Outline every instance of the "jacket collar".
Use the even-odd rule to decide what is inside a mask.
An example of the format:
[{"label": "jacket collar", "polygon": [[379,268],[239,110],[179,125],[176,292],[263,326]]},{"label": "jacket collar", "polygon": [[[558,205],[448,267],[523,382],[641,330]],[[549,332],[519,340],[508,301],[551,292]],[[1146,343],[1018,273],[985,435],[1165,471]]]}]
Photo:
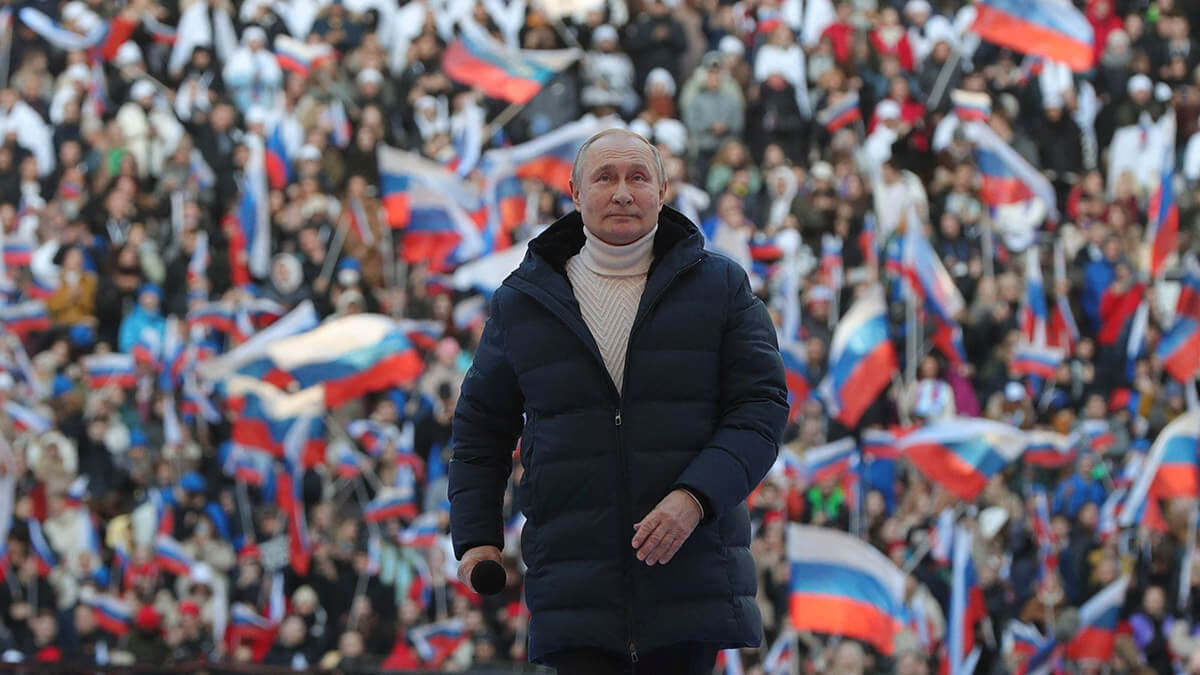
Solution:
[{"label": "jacket collar", "polygon": [[[565,278],[565,269],[567,261],[581,250],[585,242],[582,219],[578,211],[573,211],[554,223],[545,231],[529,243],[525,259],[514,274],[533,283],[546,282],[548,275],[555,274]],[[659,215],[659,225],[653,246],[653,261],[650,272],[651,278],[659,267],[669,275],[698,256],[703,249],[704,239],[698,228],[681,213],[669,206],[664,206]]]}]

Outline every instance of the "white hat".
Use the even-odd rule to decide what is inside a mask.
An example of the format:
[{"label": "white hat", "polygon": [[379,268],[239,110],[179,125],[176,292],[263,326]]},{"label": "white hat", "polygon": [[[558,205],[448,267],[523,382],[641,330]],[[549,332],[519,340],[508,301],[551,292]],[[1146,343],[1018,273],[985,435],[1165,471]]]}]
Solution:
[{"label": "white hat", "polygon": [[156,92],[154,85],[150,81],[142,79],[135,82],[130,91],[130,98],[135,101],[154,96]]},{"label": "white hat", "polygon": [[656,67],[648,73],[644,88],[648,91],[655,84],[663,84],[666,88],[669,95],[674,96],[676,89],[676,82],[670,72],[665,69],[660,67]]},{"label": "white hat", "polygon": [[69,67],[65,72],[68,79],[78,81],[90,81],[91,77],[91,71],[88,66],[82,63],[76,63]]},{"label": "white hat", "polygon": [[1159,81],[1154,88],[1154,96],[1157,101],[1166,103],[1171,100],[1173,96],[1171,88],[1165,83]]},{"label": "white hat", "polygon": [[831,302],[833,298],[833,290],[827,286],[822,285],[811,287],[808,293],[808,302]]},{"label": "white hat", "polygon": [[1153,88],[1153,84],[1150,78],[1144,74],[1138,73],[1129,78],[1127,85],[1127,90],[1130,95],[1140,92],[1149,93]]},{"label": "white hat", "polygon": [[374,68],[365,68],[358,73],[356,80],[360,85],[365,84],[379,84],[383,82],[383,77],[380,71]]},{"label": "white hat", "polygon": [[128,66],[138,64],[142,59],[142,53],[139,46],[134,42],[126,42],[119,47],[114,59],[115,63],[119,66]]},{"label": "white hat", "polygon": [[102,25],[103,21],[97,14],[89,10],[82,14],[74,21],[77,28],[87,34],[89,34]]},{"label": "white hat", "polygon": [[929,0],[910,0],[905,5],[904,11],[905,15],[919,12],[927,15],[932,14],[932,7],[928,1]]},{"label": "white hat", "polygon": [[257,41],[265,44],[267,40],[267,34],[262,28],[256,25],[253,25],[246,28],[242,35],[242,45],[248,44],[252,41]]},{"label": "white hat", "polygon": [[64,22],[70,23],[75,21],[89,11],[86,5],[78,0],[73,0],[65,5],[62,10],[61,15]]},{"label": "white hat", "polygon": [[654,126],[654,135],[655,141],[667,146],[675,156],[681,156],[686,152],[688,135],[686,127],[678,120],[665,118],[657,121]]},{"label": "white hat", "polygon": [[879,120],[890,120],[899,119],[901,115],[901,108],[899,104],[892,100],[883,100],[876,106],[875,114]]},{"label": "white hat", "polygon": [[1019,402],[1025,399],[1026,395],[1026,390],[1019,382],[1009,382],[1005,387],[1004,393],[1006,399],[1010,402]]},{"label": "white hat", "polygon": [[592,34],[592,40],[593,44],[608,41],[618,41],[618,34],[615,28],[607,23],[596,28]]},{"label": "white hat", "polygon": [[648,140],[653,139],[654,135],[653,129],[647,121],[639,117],[632,120],[629,124],[629,130],[639,135]]},{"label": "white hat", "polygon": [[828,162],[822,161],[818,161],[811,166],[809,173],[815,180],[829,181],[834,178],[834,172],[832,167]]},{"label": "white hat", "polygon": [[265,124],[267,120],[267,111],[263,107],[257,106],[253,106],[247,110],[245,118],[246,125],[259,124]]},{"label": "white hat", "polygon": [[718,44],[718,51],[727,55],[744,55],[745,51],[745,47],[742,41],[733,35],[727,35],[722,37]]},{"label": "white hat", "polygon": [[299,149],[298,159],[302,161],[319,161],[321,157],[321,153],[319,149],[310,144],[306,144]]}]

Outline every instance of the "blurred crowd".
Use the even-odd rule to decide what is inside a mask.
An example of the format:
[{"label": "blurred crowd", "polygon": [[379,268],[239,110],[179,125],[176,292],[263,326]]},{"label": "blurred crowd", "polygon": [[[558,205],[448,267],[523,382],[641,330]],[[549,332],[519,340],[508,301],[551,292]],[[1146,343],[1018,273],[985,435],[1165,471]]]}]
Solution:
[{"label": "blurred crowd", "polygon": [[[865,429],[969,414],[1067,434],[1090,421],[1103,425],[1106,441],[1059,471],[1012,468],[993,479],[964,517],[977,532],[975,558],[987,605],[979,672],[1016,672],[1005,628],[1015,619],[1054,635],[1064,618],[1122,572],[1133,575],[1111,664],[1066,664],[1074,672],[1200,673],[1200,599],[1176,603],[1194,537],[1187,504],[1166,504],[1163,527],[1103,532],[1100,510],[1162,428],[1188,407],[1188,386],[1167,374],[1154,349],[1170,321],[1186,252],[1196,249],[1194,192],[1200,174],[1200,4],[1187,0],[1075,0],[1094,29],[1096,67],[1084,73],[982,42],[970,29],[976,6],[962,0],[561,0],[537,5],[521,0],[128,0],[32,1],[4,6],[0,107],[0,328],[0,533],[0,657],[7,661],[113,664],[261,663],[291,668],[466,668],[526,659],[519,551],[513,537],[505,593],[481,598],[457,582],[446,536],[445,473],[456,394],[481,333],[488,288],[455,286],[443,265],[404,259],[404,232],[390,232],[382,211],[377,146],[398,147],[450,166],[464,159],[460,138],[478,136],[483,149],[514,146],[584,118],[623,123],[660,147],[669,176],[668,201],[738,253],[781,326],[785,307],[778,259],[759,259],[754,247],[794,230],[802,272],[800,337],[812,388],[821,380],[834,327],[861,287],[889,276],[881,262],[905,226],[904,205],[912,204],[967,306],[961,317],[965,363],[922,348],[911,381],[898,380],[851,430],[832,422],[817,396],[801,402],[785,443],[795,454]],[[322,319],[367,312],[436,323],[441,337],[420,347],[426,370],[411,386],[383,390],[328,412],[319,457],[298,474],[311,563],[295,565],[292,527],[270,483],[231,460],[232,409],[190,377],[160,379],[163,360],[141,354],[147,335],[181,324],[195,361],[222,354],[307,300]],[[766,637],[763,649],[722,655],[756,673],[788,622],[787,522],[853,530],[909,571],[908,601],[923,619],[900,635],[889,658],[850,640],[801,634],[793,672],[932,672],[946,632],[950,569],[928,542],[952,496],[904,467],[854,496],[837,480],[812,485],[775,471],[751,499]],[[467,18],[513,49],[580,49],[582,56],[501,126],[486,126],[509,106],[445,75],[440,57]],[[1161,165],[1137,161],[1164,116],[1173,114],[1180,234],[1165,276],[1154,280],[1143,349],[1132,355],[1103,332],[1106,298],[1148,281],[1146,227]],[[986,124],[1053,185],[1059,217],[1042,204],[1003,217],[981,196],[979,166],[955,119],[954,91],[987,95]],[[1055,296],[1065,296],[1079,335],[1054,377],[1035,391],[1010,371],[1028,275],[1024,250],[1039,246]],[[267,195],[269,265],[251,265],[238,221],[252,148],[277,143],[290,165]],[[513,238],[521,242],[572,208],[568,195],[536,180],[523,180],[524,209]],[[1030,494],[1047,492],[1057,565],[1047,568],[1035,537]],[[414,474],[412,508],[367,521],[364,506]],[[269,307],[247,330],[202,319],[214,307]],[[96,355],[132,354],[137,367],[129,380],[96,377]],[[840,242],[838,283],[821,262],[831,235]],[[858,110],[845,125],[830,116],[853,100]],[[1059,275],[1048,271],[1057,251],[1065,262]]]}]

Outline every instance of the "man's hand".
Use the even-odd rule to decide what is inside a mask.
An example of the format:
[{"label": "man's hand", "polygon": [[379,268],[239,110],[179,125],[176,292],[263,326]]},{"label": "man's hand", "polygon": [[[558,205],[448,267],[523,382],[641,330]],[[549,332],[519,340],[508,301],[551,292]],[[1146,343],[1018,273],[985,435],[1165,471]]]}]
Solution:
[{"label": "man's hand", "polygon": [[485,560],[492,560],[499,564],[503,565],[503,559],[499,548],[492,546],[477,546],[467,551],[460,562],[457,573],[458,579],[474,591],[479,592],[471,584],[470,578],[476,564]]},{"label": "man's hand", "polygon": [[676,489],[667,495],[642,521],[634,525],[635,535],[631,545],[638,550],[637,558],[649,565],[668,563],[697,526],[701,517],[700,509],[694,498],[682,489]]}]

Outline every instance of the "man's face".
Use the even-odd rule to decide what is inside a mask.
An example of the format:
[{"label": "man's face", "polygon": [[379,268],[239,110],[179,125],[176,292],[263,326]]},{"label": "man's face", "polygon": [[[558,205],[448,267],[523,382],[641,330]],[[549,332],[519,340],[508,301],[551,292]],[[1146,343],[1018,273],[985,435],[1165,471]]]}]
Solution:
[{"label": "man's face", "polygon": [[623,134],[613,134],[599,139],[592,144],[581,161],[578,184],[572,181],[570,187],[574,205],[580,212],[585,227],[603,241],[615,245],[629,244],[645,235],[656,225],[665,197],[665,186],[658,173],[652,153],[648,145],[639,139]]}]

